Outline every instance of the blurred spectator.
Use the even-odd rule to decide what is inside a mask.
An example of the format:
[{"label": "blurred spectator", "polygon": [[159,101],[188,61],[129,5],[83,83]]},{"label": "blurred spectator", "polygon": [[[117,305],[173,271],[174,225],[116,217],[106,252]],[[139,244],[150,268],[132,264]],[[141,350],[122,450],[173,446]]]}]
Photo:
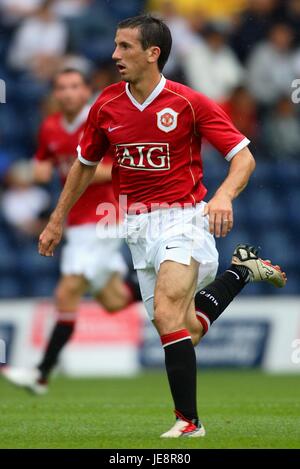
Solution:
[{"label": "blurred spectator", "polygon": [[244,75],[244,71],[227,42],[227,32],[224,24],[220,23],[210,23],[205,29],[203,35],[203,41],[201,38],[186,51],[183,61],[184,67],[184,71],[188,85],[215,100],[221,102],[228,98],[231,92],[243,79]]},{"label": "blurred spectator", "polygon": [[10,154],[5,150],[5,148],[0,147],[0,181],[1,185],[8,170],[12,162],[12,158]]},{"label": "blurred spectator", "polygon": [[100,59],[111,57],[114,48],[115,26],[116,28],[117,19],[112,16],[108,8],[109,2],[98,0],[89,0],[87,7],[79,17],[68,23],[69,24],[70,40],[70,46],[73,51],[93,61]]},{"label": "blurred spectator", "polygon": [[79,17],[85,10],[91,2],[91,0],[55,0],[54,4],[53,5],[53,10],[55,14],[59,17],[67,19],[72,18]]},{"label": "blurred spectator", "polygon": [[[44,0],[0,0],[0,10],[4,24],[8,25],[8,24],[12,25],[17,23],[21,20],[35,13],[44,2]],[[52,11],[58,16],[64,18],[71,18],[80,16],[85,8],[87,7],[91,0],[53,0],[52,5]]]},{"label": "blurred spectator", "polygon": [[231,41],[233,47],[240,60],[244,63],[248,57],[249,54],[257,43],[265,38],[272,24],[275,20],[280,18],[280,6],[278,0],[248,0],[248,8],[241,14],[240,18],[237,22],[237,25]]},{"label": "blurred spectator", "polygon": [[59,69],[65,69],[69,68],[78,70],[87,76],[90,76],[92,72],[94,69],[94,65],[92,61],[81,55],[75,54],[71,54],[71,53],[62,57]]},{"label": "blurred spectator", "polygon": [[241,133],[249,138],[252,142],[256,142],[258,135],[258,126],[256,102],[248,90],[244,85],[240,85],[234,89],[231,95],[227,101],[223,103],[221,107],[229,116],[235,125]]},{"label": "blurred spectator", "polygon": [[295,158],[299,161],[300,149],[300,123],[299,118],[296,112],[296,107],[292,102],[290,96],[281,96],[275,107],[265,118],[263,125],[263,141],[267,154],[271,157],[280,160],[285,160],[288,158]]},{"label": "blurred spectator", "polygon": [[51,77],[56,68],[63,53],[65,52],[67,44],[67,29],[63,22],[58,19],[53,13],[51,9],[54,0],[45,0],[36,13],[32,17],[25,19],[17,31],[13,40],[9,53],[9,65],[13,68],[20,71],[30,71],[38,78],[43,79],[47,79]]},{"label": "blurred spectator", "polygon": [[[199,41],[199,36],[196,31],[193,30],[187,19],[179,15],[173,1],[171,0],[164,0],[161,4],[160,12],[166,23],[170,29],[172,36],[172,47],[170,55],[164,70],[164,74],[170,79],[176,80],[178,76],[182,73],[182,65],[181,67],[182,60],[186,53],[193,45]],[[196,21],[201,21],[200,15],[196,16]],[[195,21],[192,27],[196,28]]]},{"label": "blurred spectator", "polygon": [[112,60],[105,62],[100,62],[96,67],[92,75],[91,84],[92,90],[94,95],[92,99],[96,99],[102,91],[103,89],[112,84],[120,81],[120,75],[116,67],[115,63],[112,62]]},{"label": "blurred spectator", "polygon": [[[176,8],[180,15],[186,16],[200,12],[207,18],[215,20],[226,19],[231,18],[235,14],[243,10],[248,1],[246,0],[177,0],[172,0],[173,4]],[[153,10],[161,11],[163,0],[149,0],[149,8]]]},{"label": "blurred spectator", "polygon": [[0,0],[0,10],[2,21],[6,26],[10,25],[12,26],[16,24],[21,20],[30,15],[36,12],[36,11],[40,6],[43,2],[43,0]]},{"label": "blurred spectator", "polygon": [[283,23],[276,23],[271,27],[268,39],[258,44],[254,49],[251,55],[247,66],[248,70],[248,78],[249,88],[253,95],[261,105],[271,105],[276,102],[280,95],[290,92],[292,82],[295,77],[295,61],[296,55],[292,48],[294,36],[293,30],[287,25]]},{"label": "blurred spectator", "polygon": [[12,165],[8,171],[6,177],[7,189],[4,191],[1,202],[3,215],[7,222],[13,227],[17,229],[20,234],[24,234],[30,236],[35,236],[40,233],[46,221],[47,215],[47,211],[50,207],[50,197],[46,190],[32,184],[32,170],[29,162],[20,160]]},{"label": "blurred spectator", "polygon": [[289,0],[285,2],[286,11],[285,12],[285,19],[286,21],[290,26],[293,30],[295,35],[295,41],[297,45],[300,45],[300,0]]}]

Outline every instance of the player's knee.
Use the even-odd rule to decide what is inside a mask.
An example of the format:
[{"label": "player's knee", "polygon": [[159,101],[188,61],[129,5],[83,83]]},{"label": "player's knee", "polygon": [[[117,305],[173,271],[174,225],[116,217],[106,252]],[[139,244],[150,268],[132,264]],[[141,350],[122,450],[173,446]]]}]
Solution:
[{"label": "player's knee", "polygon": [[129,304],[130,298],[130,293],[125,290],[120,290],[116,292],[107,292],[103,291],[95,297],[97,301],[107,312],[112,313],[119,311],[125,308]]},{"label": "player's knee", "polygon": [[71,282],[65,282],[57,287],[55,291],[55,299],[56,305],[58,309],[63,309],[65,310],[69,308],[70,303],[74,303],[74,299],[79,299],[81,295],[81,291],[78,285],[74,282],[69,281]]},{"label": "player's knee", "polygon": [[178,330],[184,327],[184,321],[186,309],[187,305],[186,306],[185,301],[182,297],[175,293],[170,292],[161,296],[158,291],[154,299],[154,315],[156,326],[160,333],[164,334]]},{"label": "player's knee", "polygon": [[109,313],[113,313],[119,311],[125,307],[126,305],[127,304],[123,301],[119,299],[114,300],[99,298],[98,301],[101,306]]},{"label": "player's knee", "polygon": [[163,335],[184,328],[184,317],[179,311],[173,310],[169,308],[162,305],[154,306],[154,318],[156,327],[160,334]]}]

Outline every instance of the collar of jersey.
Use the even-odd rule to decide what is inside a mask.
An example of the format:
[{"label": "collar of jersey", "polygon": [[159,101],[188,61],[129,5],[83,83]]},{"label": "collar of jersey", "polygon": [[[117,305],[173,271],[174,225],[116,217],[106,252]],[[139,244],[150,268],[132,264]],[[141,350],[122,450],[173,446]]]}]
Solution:
[{"label": "collar of jersey", "polygon": [[164,88],[166,83],[166,79],[162,74],[160,82],[158,84],[151,93],[141,105],[135,98],[134,98],[129,89],[129,83],[126,83],[126,93],[128,97],[134,106],[141,111],[142,111],[154,101],[162,91]]},{"label": "collar of jersey", "polygon": [[67,120],[63,117],[62,116],[61,124],[64,129],[66,132],[71,134],[78,130],[78,129],[87,119],[90,108],[90,106],[86,105],[75,118],[71,123],[66,121]]}]

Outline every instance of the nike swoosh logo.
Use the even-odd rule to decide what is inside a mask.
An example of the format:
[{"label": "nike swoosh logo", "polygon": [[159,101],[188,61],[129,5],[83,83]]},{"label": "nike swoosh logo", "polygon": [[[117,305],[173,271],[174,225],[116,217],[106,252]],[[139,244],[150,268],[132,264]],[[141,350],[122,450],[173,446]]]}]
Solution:
[{"label": "nike swoosh logo", "polygon": [[171,249],[180,248],[176,246],[174,247],[172,247],[166,246],[167,251],[168,250]]},{"label": "nike swoosh logo", "polygon": [[226,270],[229,272],[235,275],[238,281],[239,279],[240,281],[240,279],[239,275],[235,272],[231,270]]},{"label": "nike swoosh logo", "polygon": [[108,132],[111,132],[121,127],[122,127],[124,126],[120,125],[115,127],[110,127],[108,128]]}]

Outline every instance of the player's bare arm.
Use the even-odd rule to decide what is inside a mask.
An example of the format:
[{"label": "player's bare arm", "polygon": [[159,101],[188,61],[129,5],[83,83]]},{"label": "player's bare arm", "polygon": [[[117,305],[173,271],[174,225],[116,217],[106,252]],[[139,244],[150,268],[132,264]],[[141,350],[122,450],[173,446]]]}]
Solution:
[{"label": "player's bare arm", "polygon": [[61,240],[63,232],[63,223],[69,211],[88,186],[93,178],[96,170],[96,166],[90,166],[84,165],[78,160],[76,160],[73,165],[68,176],[63,190],[56,207],[51,216],[49,222],[44,230],[41,234],[39,240],[39,254],[46,256],[53,256],[54,250]]},{"label": "player's bare arm", "polygon": [[231,161],[228,175],[215,194],[205,207],[204,215],[209,215],[210,232],[217,237],[223,236],[224,237],[229,233],[233,226],[233,213],[232,202],[243,190],[246,187],[250,177],[255,168],[255,160],[248,148],[246,147],[237,153]]},{"label": "player's bare arm", "polygon": [[96,183],[103,183],[111,181],[112,177],[112,164],[105,164],[101,162],[98,165],[93,178],[91,182]]},{"label": "player's bare arm", "polygon": [[41,184],[47,184],[52,179],[53,171],[53,165],[51,161],[33,161],[33,178],[36,183]]}]

